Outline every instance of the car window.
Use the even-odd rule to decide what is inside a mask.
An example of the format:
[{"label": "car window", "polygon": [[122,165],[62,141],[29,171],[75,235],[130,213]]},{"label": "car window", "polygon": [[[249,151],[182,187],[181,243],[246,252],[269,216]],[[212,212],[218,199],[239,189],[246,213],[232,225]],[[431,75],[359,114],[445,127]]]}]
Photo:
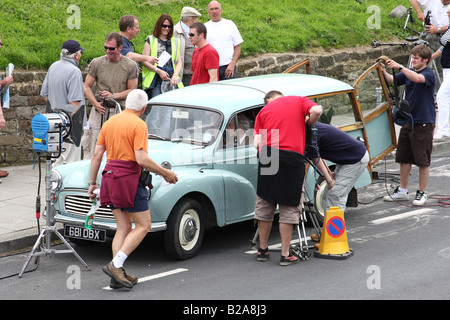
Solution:
[{"label": "car window", "polygon": [[363,116],[366,116],[369,112],[383,104],[386,103],[386,99],[382,89],[379,76],[376,69],[374,69],[366,75],[361,81],[358,85],[358,100],[361,106]]},{"label": "car window", "polygon": [[345,125],[353,124],[356,120],[349,93],[341,93],[339,94],[331,95],[322,97],[312,98],[311,99],[318,104],[322,106],[323,112],[319,120],[319,121],[323,123],[327,123],[337,127]]},{"label": "car window", "polygon": [[256,116],[263,107],[258,107],[251,109],[240,112],[231,117],[226,126],[226,128],[222,136],[222,148],[228,148],[246,146],[253,146],[253,136],[255,120]]},{"label": "car window", "polygon": [[147,125],[150,139],[155,139],[168,140],[176,142],[196,143],[206,145],[212,144],[217,137],[220,129],[221,117],[220,113],[210,110],[195,108],[172,106],[166,106],[154,105],[151,109],[147,116],[145,121]]}]

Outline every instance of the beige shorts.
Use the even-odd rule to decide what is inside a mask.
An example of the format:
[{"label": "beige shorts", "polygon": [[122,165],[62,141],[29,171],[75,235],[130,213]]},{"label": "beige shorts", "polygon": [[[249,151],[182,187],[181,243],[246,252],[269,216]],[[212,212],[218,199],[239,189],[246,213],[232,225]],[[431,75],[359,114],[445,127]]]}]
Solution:
[{"label": "beige shorts", "polygon": [[[273,221],[274,215],[276,210],[277,204],[269,202],[263,199],[256,195],[255,214],[254,218],[257,220],[266,221]],[[299,223],[300,214],[299,207],[296,207],[284,205],[279,205],[279,222],[287,224],[295,224],[295,225]]]}]

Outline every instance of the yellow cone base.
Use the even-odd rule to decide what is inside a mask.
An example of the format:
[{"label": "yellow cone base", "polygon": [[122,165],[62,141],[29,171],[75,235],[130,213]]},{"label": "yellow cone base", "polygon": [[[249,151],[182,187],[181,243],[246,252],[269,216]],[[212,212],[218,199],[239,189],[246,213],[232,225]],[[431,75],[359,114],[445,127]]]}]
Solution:
[{"label": "yellow cone base", "polygon": [[339,260],[344,260],[350,258],[354,254],[352,249],[349,248],[348,243],[344,219],[342,210],[337,207],[332,207],[326,211],[323,226],[323,230],[321,235],[319,249],[314,252],[314,257]]}]

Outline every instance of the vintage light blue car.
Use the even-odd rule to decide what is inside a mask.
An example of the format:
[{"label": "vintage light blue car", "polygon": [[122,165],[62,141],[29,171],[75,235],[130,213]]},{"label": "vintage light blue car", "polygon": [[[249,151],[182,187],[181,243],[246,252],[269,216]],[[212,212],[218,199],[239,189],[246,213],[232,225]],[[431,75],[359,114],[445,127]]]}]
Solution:
[{"label": "vintage light blue car", "polygon": [[[195,256],[201,245],[205,229],[216,226],[221,227],[253,218],[257,177],[257,152],[253,145],[253,129],[255,117],[263,106],[263,97],[269,90],[279,90],[285,95],[306,96],[323,106],[325,118],[320,121],[327,121],[352,135],[363,139],[370,153],[371,159],[366,171],[357,182],[355,189],[369,185],[372,181],[372,165],[396,148],[396,140],[387,88],[378,67],[374,65],[355,82],[355,87],[341,81],[326,77],[292,72],[236,79],[209,84],[196,85],[164,93],[149,101],[150,112],[146,118],[149,129],[149,156],[158,163],[170,164],[173,171],[178,174],[179,180],[175,185],[166,184],[162,178],[154,175],[149,203],[152,221],[152,232],[163,231],[166,250],[170,256],[180,259],[185,259]],[[87,194],[90,166],[90,160],[57,166],[52,173],[54,200],[52,204],[54,215],[53,220],[64,224],[65,236],[75,241],[104,241],[108,230],[115,231],[115,221],[109,208],[100,208],[95,215],[92,232],[82,227],[91,204]],[[314,188],[319,177],[313,170],[308,170],[306,181],[307,200],[316,204],[318,219],[323,221],[323,210],[320,203],[321,189],[324,185]],[[357,86],[364,86],[364,90],[358,91]],[[96,181],[101,181],[101,171]],[[334,164],[328,163],[331,170]]]}]

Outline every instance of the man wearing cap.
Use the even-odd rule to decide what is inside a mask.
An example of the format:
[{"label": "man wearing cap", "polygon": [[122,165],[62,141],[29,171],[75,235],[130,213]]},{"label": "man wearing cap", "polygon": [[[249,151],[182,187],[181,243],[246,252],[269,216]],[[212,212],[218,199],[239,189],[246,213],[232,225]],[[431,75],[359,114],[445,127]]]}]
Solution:
[{"label": "man wearing cap", "polygon": [[174,30],[174,36],[180,40],[180,54],[183,65],[184,66],[180,73],[184,86],[188,86],[191,80],[193,72],[191,71],[191,67],[192,55],[195,49],[195,45],[193,45],[189,39],[189,30],[191,25],[196,22],[201,15],[197,10],[191,7],[183,7],[181,14],[181,20],[175,25]]},{"label": "man wearing cap", "polygon": [[[64,109],[63,107],[69,104],[76,106],[71,111],[73,116],[80,107],[85,108],[84,89],[82,73],[78,66],[84,50],[76,40],[68,40],[63,43],[60,55],[60,60],[55,62],[51,65],[45,78],[42,86],[40,95],[46,99],[47,103],[47,112],[51,112],[60,109]],[[81,147],[74,144],[63,142],[63,151],[53,166],[63,163],[81,160]],[[84,123],[86,123],[86,116],[84,111]]]}]

